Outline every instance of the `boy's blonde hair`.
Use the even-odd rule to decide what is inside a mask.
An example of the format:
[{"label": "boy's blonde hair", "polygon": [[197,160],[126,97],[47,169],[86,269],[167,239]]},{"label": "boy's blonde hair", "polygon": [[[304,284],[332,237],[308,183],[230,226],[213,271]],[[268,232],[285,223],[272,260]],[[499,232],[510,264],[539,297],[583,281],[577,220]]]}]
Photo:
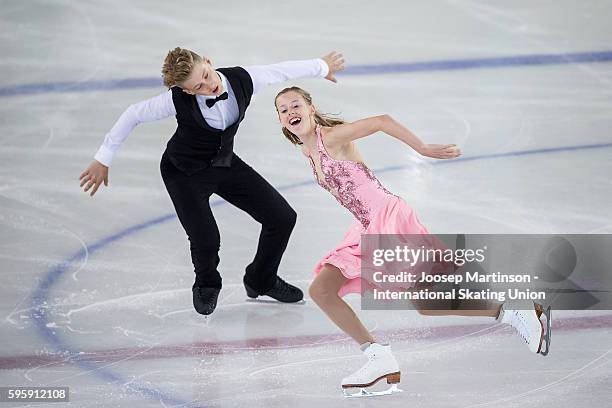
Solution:
[{"label": "boy's blonde hair", "polygon": [[202,57],[190,50],[183,48],[177,47],[173,50],[169,51],[165,59],[162,69],[163,81],[164,85],[170,88],[174,86],[179,86],[188,79],[194,66],[198,63],[202,61]]},{"label": "boy's blonde hair", "polygon": [[[315,110],[314,119],[315,123],[327,127],[331,127],[346,123],[343,119],[335,118],[328,114],[319,113],[319,112]],[[276,109],[276,100],[282,95],[292,91],[298,93],[310,107],[312,104],[312,97],[308,92],[299,87],[293,86],[281,90],[274,99],[275,107]],[[301,145],[302,143],[298,136],[289,131],[287,128],[283,127],[282,132],[289,141],[295,145]]]}]

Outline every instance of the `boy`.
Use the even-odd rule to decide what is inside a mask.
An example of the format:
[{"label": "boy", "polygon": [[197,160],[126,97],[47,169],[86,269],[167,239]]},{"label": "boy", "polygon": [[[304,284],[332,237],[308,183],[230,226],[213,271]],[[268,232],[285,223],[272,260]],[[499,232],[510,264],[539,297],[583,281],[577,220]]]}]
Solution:
[{"label": "boy", "polygon": [[218,229],[209,204],[209,198],[214,193],[249,214],[262,225],[256,256],[247,267],[243,280],[248,297],[267,295],[281,302],[293,303],[303,299],[303,291],[277,277],[277,270],[296,220],[296,214],[279,192],[233,152],[233,139],[251,101],[251,97],[267,85],[305,77],[323,77],[336,83],[335,74],[345,68],[342,55],[333,51],[320,59],[297,61],[261,66],[222,68],[215,70],[210,59],[201,57],[193,51],[178,47],[167,54],[162,71],[164,83],[170,90],[155,97],[130,106],[121,116],[107,135],[94,160],[80,176],[81,186],[93,196],[102,183],[108,186],[108,171],[115,153],[131,131],[139,123],[156,120],[176,115],[177,129],[168,143],[160,164],[161,174],[180,221],[188,236],[196,278],[192,290],[194,308],[199,314],[210,315],[215,309],[222,282],[218,269],[220,238]]}]

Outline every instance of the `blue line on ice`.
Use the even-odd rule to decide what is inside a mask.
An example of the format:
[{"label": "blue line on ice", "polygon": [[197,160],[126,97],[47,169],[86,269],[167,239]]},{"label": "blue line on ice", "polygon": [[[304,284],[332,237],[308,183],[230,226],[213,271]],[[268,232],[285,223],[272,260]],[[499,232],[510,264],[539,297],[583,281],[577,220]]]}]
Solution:
[{"label": "blue line on ice", "polygon": [[[418,62],[356,65],[351,65],[337,75],[376,75],[394,73],[425,72],[476,69],[491,69],[508,67],[552,65],[586,63],[608,62],[612,61],[612,51],[599,51],[597,52],[563,53],[559,54],[541,54],[497,57],[443,60]],[[162,87],[161,77],[144,77],[142,78],[131,78],[100,80],[94,80],[78,82],[55,82],[9,85],[0,87],[0,97],[21,96],[40,94],[121,90],[139,88]]]}]

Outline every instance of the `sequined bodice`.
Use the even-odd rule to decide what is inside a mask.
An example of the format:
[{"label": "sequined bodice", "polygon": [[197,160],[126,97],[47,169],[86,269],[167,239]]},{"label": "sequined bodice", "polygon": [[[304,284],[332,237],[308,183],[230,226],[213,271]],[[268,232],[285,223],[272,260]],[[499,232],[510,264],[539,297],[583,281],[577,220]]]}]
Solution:
[{"label": "sequined bodice", "polygon": [[341,205],[348,209],[364,228],[368,227],[372,216],[392,194],[382,186],[371,170],[364,163],[345,160],[335,160],[328,153],[323,143],[320,125],[316,129],[318,151],[324,183],[319,176],[314,161],[310,156],[311,165],[317,183],[331,193]]}]

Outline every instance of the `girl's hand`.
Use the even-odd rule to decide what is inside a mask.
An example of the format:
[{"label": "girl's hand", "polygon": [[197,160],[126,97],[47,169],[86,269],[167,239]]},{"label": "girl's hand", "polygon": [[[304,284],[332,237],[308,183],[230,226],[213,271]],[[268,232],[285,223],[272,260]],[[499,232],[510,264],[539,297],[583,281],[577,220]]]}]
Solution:
[{"label": "girl's hand", "polygon": [[455,144],[426,144],[417,152],[424,156],[429,157],[440,159],[450,159],[458,157],[462,154]]},{"label": "girl's hand", "polygon": [[105,186],[108,186],[108,170],[110,169],[99,162],[94,160],[84,172],[80,175],[79,179],[81,180],[80,187],[85,186],[84,191],[86,192],[93,187],[93,189],[90,194],[90,197],[94,195],[102,183],[103,181]]},{"label": "girl's hand", "polygon": [[336,83],[337,79],[335,78],[335,74],[340,71],[344,70],[344,59],[342,54],[334,51],[322,57],[328,66],[329,70],[328,75],[324,78]]}]

